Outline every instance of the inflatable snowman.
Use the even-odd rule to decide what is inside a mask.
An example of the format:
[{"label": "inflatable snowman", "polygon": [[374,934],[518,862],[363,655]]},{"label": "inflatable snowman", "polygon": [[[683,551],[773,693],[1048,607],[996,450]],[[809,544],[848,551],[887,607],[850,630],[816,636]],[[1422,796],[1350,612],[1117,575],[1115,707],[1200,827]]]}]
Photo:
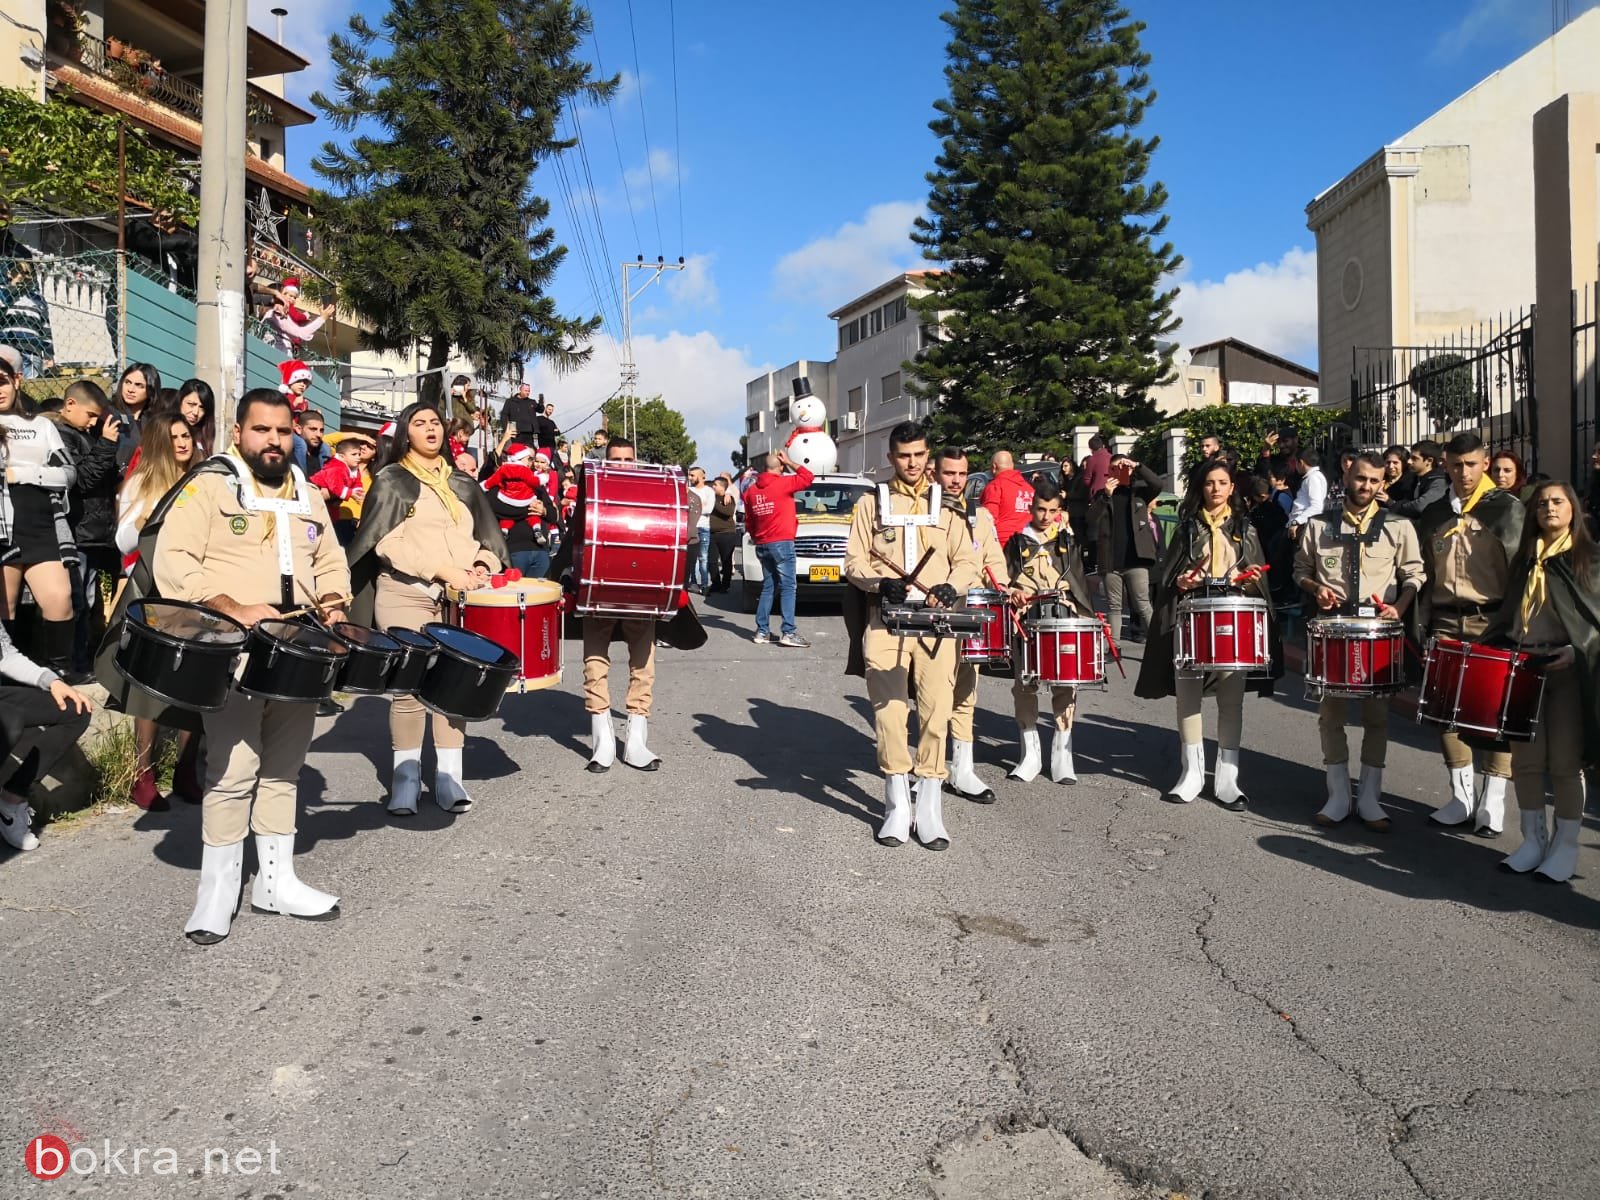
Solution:
[{"label": "inflatable snowman", "polygon": [[791,404],[791,417],[795,426],[785,445],[785,452],[792,461],[807,468],[815,474],[831,473],[837,471],[837,446],[826,430],[826,407],[823,401],[811,393],[808,377],[800,376],[793,381],[794,398]]}]

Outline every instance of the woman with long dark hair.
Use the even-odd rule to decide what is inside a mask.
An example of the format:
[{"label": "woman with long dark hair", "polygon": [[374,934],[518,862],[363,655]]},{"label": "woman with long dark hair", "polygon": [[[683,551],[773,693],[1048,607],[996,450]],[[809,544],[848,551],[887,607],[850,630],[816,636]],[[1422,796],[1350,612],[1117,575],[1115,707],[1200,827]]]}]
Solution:
[{"label": "woman with long dark hair", "polygon": [[[1537,483],[1527,503],[1528,514],[1503,604],[1481,640],[1508,644],[1544,658],[1545,692],[1537,731],[1533,740],[1511,742],[1512,780],[1521,818],[1523,844],[1501,864],[1514,873],[1534,872],[1550,881],[1566,882],[1576,870],[1585,798],[1583,768],[1600,757],[1600,554],[1582,518],[1579,498],[1572,486],[1559,480]],[[1554,799],[1554,828],[1546,826],[1546,776]]]},{"label": "woman with long dark hair", "polygon": [[132,363],[125,368],[115,388],[112,401],[123,420],[117,460],[124,471],[128,470],[130,461],[138,448],[143,423],[156,405],[162,386],[160,374],[152,365],[145,363]]},{"label": "woman with long dark hair", "polygon": [[178,389],[177,409],[188,424],[195,446],[195,453],[202,459],[218,451],[215,436],[215,398],[211,387],[201,379],[188,379]]},{"label": "woman with long dark hair", "polygon": [[[1135,695],[1148,699],[1176,696],[1182,772],[1166,799],[1187,804],[1199,797],[1206,779],[1201,699],[1208,693],[1218,700],[1218,729],[1214,795],[1220,805],[1235,812],[1248,804],[1238,782],[1244,692],[1249,685],[1262,695],[1271,695],[1274,679],[1282,674],[1281,647],[1265,575],[1243,583],[1239,576],[1249,569],[1263,567],[1267,562],[1259,537],[1235,491],[1234,474],[1225,460],[1211,459],[1192,469],[1155,598],[1151,641],[1143,657]],[[1180,600],[1203,589],[1213,594],[1246,596],[1266,600],[1271,669],[1269,679],[1249,680],[1243,671],[1178,673],[1175,663],[1177,613]]]},{"label": "woman with long dark hair", "polygon": [[[501,570],[507,556],[504,540],[485,493],[471,476],[459,470],[450,462],[445,423],[435,406],[415,402],[398,416],[392,444],[363,501],[362,523],[348,551],[355,597],[351,618],[358,623],[415,630],[441,619],[444,588],[469,590],[485,585],[490,574]],[[421,756],[427,721],[422,703],[414,696],[397,696],[392,700],[390,722],[395,768],[387,809],[397,816],[415,815],[420,791]],[[463,784],[464,723],[434,713],[432,721],[436,759],[433,799],[446,812],[468,812],[472,802]]]}]

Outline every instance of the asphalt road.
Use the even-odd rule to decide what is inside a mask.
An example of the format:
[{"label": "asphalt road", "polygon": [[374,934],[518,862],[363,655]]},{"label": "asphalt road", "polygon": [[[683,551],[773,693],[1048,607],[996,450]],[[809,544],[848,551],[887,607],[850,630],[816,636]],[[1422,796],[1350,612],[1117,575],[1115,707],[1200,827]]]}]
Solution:
[{"label": "asphalt road", "polygon": [[[40,851],[0,859],[0,1003],[4,1003],[0,1195],[439,1197],[810,1197],[1125,1200],[1177,1190],[1191,1197],[1592,1197],[1600,1193],[1600,1037],[1600,872],[1592,823],[1574,885],[1543,885],[1494,870],[1516,832],[1493,844],[1428,826],[1445,778],[1429,736],[1396,720],[1386,787],[1392,834],[1313,828],[1322,789],[1314,719],[1298,696],[1247,702],[1243,780],[1254,801],[1247,814],[1160,802],[1178,764],[1171,706],[1137,702],[1124,681],[1081,702],[1077,787],[1003,782],[1015,738],[1004,680],[984,680],[979,769],[1001,792],[993,807],[946,800],[951,850],[882,849],[871,840],[881,800],[862,681],[845,678],[838,617],[806,614],[811,652],[752,645],[749,620],[728,608],[710,612],[711,642],[696,654],[661,651],[653,738],[663,769],[589,776],[575,642],[561,689],[511,701],[468,739],[476,810],[393,823],[381,806],[388,759],[384,703],[368,698],[319,728],[303,778],[299,874],[343,897],[343,919],[327,925],[241,914],[227,942],[205,950],[182,939],[199,861],[198,812],[108,813],[44,833]],[[23,1172],[24,1144],[48,1132],[78,1148],[73,1172],[45,1185]]]}]

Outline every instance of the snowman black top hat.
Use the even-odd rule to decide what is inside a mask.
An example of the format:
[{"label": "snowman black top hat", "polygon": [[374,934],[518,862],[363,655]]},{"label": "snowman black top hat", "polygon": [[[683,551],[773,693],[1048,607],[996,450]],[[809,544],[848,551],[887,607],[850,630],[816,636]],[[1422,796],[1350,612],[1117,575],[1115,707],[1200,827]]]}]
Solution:
[{"label": "snowman black top hat", "polygon": [[793,399],[797,399],[812,395],[812,390],[807,376],[799,376],[792,381],[793,391]]}]

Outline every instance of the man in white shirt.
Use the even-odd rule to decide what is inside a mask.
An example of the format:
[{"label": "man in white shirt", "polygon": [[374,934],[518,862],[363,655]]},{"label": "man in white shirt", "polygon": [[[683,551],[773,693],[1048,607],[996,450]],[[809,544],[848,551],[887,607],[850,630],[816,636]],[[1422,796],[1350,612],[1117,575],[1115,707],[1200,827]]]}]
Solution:
[{"label": "man in white shirt", "polygon": [[1298,455],[1298,462],[1302,475],[1302,482],[1293,502],[1289,516],[1289,532],[1291,538],[1298,539],[1306,523],[1314,516],[1321,514],[1324,510],[1328,493],[1328,484],[1320,466],[1320,455],[1313,449],[1302,449]]},{"label": "man in white shirt", "polygon": [[707,484],[704,469],[696,466],[689,472],[689,490],[700,499],[699,518],[696,526],[697,552],[690,565],[689,587],[698,586],[703,596],[710,586],[709,557],[711,536],[710,529],[710,515],[716,501],[716,492]]}]

